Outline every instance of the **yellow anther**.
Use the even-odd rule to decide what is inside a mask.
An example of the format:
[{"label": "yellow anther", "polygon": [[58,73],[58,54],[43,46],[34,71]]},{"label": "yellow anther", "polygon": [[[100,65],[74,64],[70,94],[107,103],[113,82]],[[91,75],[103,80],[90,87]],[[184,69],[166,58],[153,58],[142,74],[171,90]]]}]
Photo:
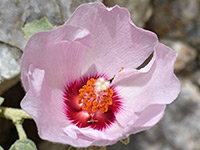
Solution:
[{"label": "yellow anther", "polygon": [[[120,73],[123,69],[124,71],[124,67],[120,67],[122,68],[117,72]],[[116,77],[117,73],[116,75],[113,75],[113,79],[112,80]]]},{"label": "yellow anther", "polygon": [[107,112],[108,111],[108,107],[106,105],[104,108],[104,112]]},{"label": "yellow anther", "polygon": [[88,99],[86,97],[84,100],[84,103],[87,103],[88,101]]},{"label": "yellow anther", "polygon": [[112,105],[112,100],[108,102],[108,105]]},{"label": "yellow anther", "polygon": [[86,104],[89,108],[92,104],[89,100]]},{"label": "yellow anther", "polygon": [[93,78],[91,78],[90,81],[94,82],[97,81]]},{"label": "yellow anther", "polygon": [[92,94],[90,92],[88,95],[89,100],[91,97],[92,99]]},{"label": "yellow anther", "polygon": [[82,107],[83,110],[86,110],[87,108],[86,104],[85,106],[84,104]]},{"label": "yellow anther", "polygon": [[100,112],[103,113],[108,111],[108,107],[106,106],[104,106],[100,108]]},{"label": "yellow anther", "polygon": [[79,89],[79,93],[85,92],[85,89]]},{"label": "yellow anther", "polygon": [[78,100],[78,104],[81,104],[83,102],[80,100]]},{"label": "yellow anther", "polygon": [[85,94],[84,93],[80,93],[79,95],[81,98],[85,96]]},{"label": "yellow anther", "polygon": [[95,99],[95,101],[93,101],[93,105],[96,106],[98,105],[98,103]]},{"label": "yellow anther", "polygon": [[[80,89],[79,90],[78,104],[83,104],[82,106],[82,110],[84,110],[88,112],[88,114],[91,114],[99,111],[102,113],[104,113],[108,111],[108,105],[112,105],[112,100],[113,90],[109,88],[110,84],[110,83],[103,78],[96,79],[92,78],[91,79],[87,81],[86,85],[85,85]],[[100,86],[97,86],[98,85]]]},{"label": "yellow anther", "polygon": [[87,86],[85,85],[84,84],[83,89],[87,89]]},{"label": "yellow anther", "polygon": [[106,104],[106,102],[105,101],[101,101],[100,104],[102,106]]},{"label": "yellow anther", "polygon": [[97,94],[93,95],[93,97],[96,101],[97,98],[97,95],[95,95]]},{"label": "yellow anther", "polygon": [[112,96],[113,94],[113,90],[112,89],[108,89],[108,95]]},{"label": "yellow anther", "polygon": [[105,100],[109,98],[108,96],[103,96],[104,101]]},{"label": "yellow anther", "polygon": [[90,92],[91,94],[95,94],[95,90],[91,90]]},{"label": "yellow anther", "polygon": [[118,71],[120,72],[125,69],[123,68],[125,67],[120,67],[122,68]]},{"label": "yellow anther", "polygon": [[93,113],[92,110],[88,110],[88,113],[89,115]]},{"label": "yellow anther", "polygon": [[93,106],[92,109],[93,112],[97,112],[98,111],[97,107]]}]

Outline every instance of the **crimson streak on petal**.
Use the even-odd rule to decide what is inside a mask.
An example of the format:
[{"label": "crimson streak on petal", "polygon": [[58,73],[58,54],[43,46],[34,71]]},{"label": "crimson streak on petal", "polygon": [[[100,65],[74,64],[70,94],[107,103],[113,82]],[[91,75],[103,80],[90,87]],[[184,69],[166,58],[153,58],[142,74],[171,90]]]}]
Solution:
[{"label": "crimson streak on petal", "polygon": [[66,116],[71,122],[72,123],[81,128],[88,127],[90,127],[97,130],[103,130],[107,128],[113,124],[116,120],[115,116],[116,114],[120,109],[122,105],[121,104],[121,99],[118,95],[117,92],[113,86],[109,87],[113,90],[112,103],[113,104],[108,106],[108,111],[104,113],[96,112],[94,116],[95,122],[90,122],[91,118],[91,114],[90,116],[87,111],[83,110],[80,104],[78,104],[79,90],[81,88],[87,83],[87,81],[91,79],[92,78],[96,79],[100,77],[103,77],[103,75],[93,75],[95,76],[84,77],[79,80],[74,81],[66,85],[64,92],[63,99],[64,97],[65,106],[64,106],[66,111],[65,112]]}]

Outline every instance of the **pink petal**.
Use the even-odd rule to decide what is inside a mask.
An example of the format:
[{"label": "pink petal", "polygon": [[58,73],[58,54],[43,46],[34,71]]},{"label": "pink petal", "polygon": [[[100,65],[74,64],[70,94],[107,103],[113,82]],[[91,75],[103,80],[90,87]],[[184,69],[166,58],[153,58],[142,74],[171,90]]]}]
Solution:
[{"label": "pink petal", "polygon": [[62,92],[58,90],[54,90],[48,85],[44,79],[45,75],[45,71],[44,70],[36,69],[32,66],[31,65],[29,72],[28,81],[29,79],[29,87],[30,87],[26,95],[22,101],[21,103],[21,107],[28,113],[33,117],[36,122],[39,131],[38,131],[42,138],[46,138],[50,135],[56,134],[61,132],[60,127],[65,126],[69,124],[70,123],[65,120],[62,110],[63,112],[63,108],[62,96]]},{"label": "pink petal", "polygon": [[68,144],[76,146],[78,145],[83,146],[85,145],[86,147],[90,145],[92,142],[84,139],[79,139],[79,140],[78,144],[76,139],[71,137],[71,133],[70,136],[66,134],[67,133],[62,130],[67,126],[71,124],[70,123],[66,118],[64,112],[64,108],[63,106],[64,104],[62,100],[62,91],[53,89],[49,86],[45,79],[45,72],[44,70],[36,69],[32,66],[30,66],[29,74],[28,79],[29,85],[29,89],[26,95],[22,101],[21,106],[27,113],[31,115],[36,123],[38,129],[38,133],[41,138],[45,140],[48,140],[53,142],[57,142],[65,144]]},{"label": "pink petal", "polygon": [[146,130],[150,128],[160,121],[161,117],[162,118],[164,114],[164,112],[166,105],[150,105],[141,112],[140,113],[136,113],[136,114],[138,118],[138,120],[136,122],[130,121],[128,126],[125,128],[124,133],[124,134],[128,135],[133,134]]},{"label": "pink petal", "polygon": [[108,10],[103,4],[99,3],[93,3],[89,4],[86,4],[79,6],[72,16],[65,24],[69,24],[82,27],[87,28],[94,38],[94,47],[87,50],[87,54],[84,60],[84,73],[93,64],[95,64],[96,68],[99,73],[107,73],[112,77],[114,73],[118,72],[121,67],[130,68],[136,68],[143,63],[146,58],[152,53],[155,46],[158,43],[157,36],[153,33],[137,27],[131,22],[130,15],[127,9],[116,6]]},{"label": "pink petal", "polygon": [[[134,128],[140,127],[145,128],[143,127],[148,128],[149,128],[156,124],[163,116],[164,115],[164,111],[166,107],[166,105],[151,105],[147,107],[141,112],[137,113],[136,114],[138,118],[137,121],[133,124],[131,125],[135,127]],[[137,132],[139,132],[138,130]]]},{"label": "pink petal", "polygon": [[[75,140],[86,139],[92,143],[90,143],[91,145],[100,146],[111,145],[115,143],[119,140],[123,138],[122,131],[124,130],[118,126],[117,125],[113,126],[109,129],[105,131],[101,131],[93,129],[88,127],[84,128],[80,128],[74,125],[71,125],[63,129],[67,135],[70,134],[72,135],[69,135],[74,137],[71,137],[77,139]],[[81,146],[84,147],[86,146]],[[107,131],[109,132],[106,132]]]},{"label": "pink petal", "polygon": [[22,75],[22,80],[25,90],[28,91],[29,87],[27,76],[29,67],[31,64],[38,68],[45,70],[46,75],[52,86],[57,86],[57,88],[64,88],[62,83],[66,82],[73,77],[80,76],[82,65],[82,60],[85,52],[86,46],[92,47],[92,38],[88,30],[77,27],[74,27],[70,25],[63,25],[54,30],[50,31],[46,31],[37,33],[31,37],[26,46],[24,52],[22,59],[21,65]]},{"label": "pink petal", "polygon": [[[125,127],[123,128],[118,125],[118,123],[116,123],[107,130],[103,131],[104,136],[108,138],[103,138],[95,141],[93,144],[98,146],[111,145],[122,139],[126,138],[130,135],[148,129],[157,123],[162,118],[164,113],[165,105],[150,105],[143,111],[139,113],[137,113],[138,120],[133,124],[129,124]],[[130,118],[129,119],[132,121]]]},{"label": "pink petal", "polygon": [[60,87],[60,89],[62,89],[70,82],[80,78],[82,69],[82,64],[84,56],[86,51],[86,47],[81,44],[77,42],[73,42],[63,41],[57,43],[53,46],[49,48],[49,51],[46,55],[45,61],[43,61],[44,68],[47,75],[46,76],[47,80],[52,87]]},{"label": "pink petal", "polygon": [[[158,104],[165,105],[171,103],[177,97],[180,90],[180,84],[173,71],[173,67],[177,56],[175,52],[162,44],[158,44],[155,48],[154,56],[151,62],[144,68],[140,70],[129,70],[126,74],[126,70],[118,75],[113,83],[116,87],[116,89],[122,97],[124,104],[124,110],[117,114],[116,118],[122,126],[127,126],[131,119],[134,123],[138,118],[142,119],[143,118],[137,117],[136,113],[142,112],[144,110],[149,106],[153,104]],[[122,116],[127,116],[125,118]]]}]

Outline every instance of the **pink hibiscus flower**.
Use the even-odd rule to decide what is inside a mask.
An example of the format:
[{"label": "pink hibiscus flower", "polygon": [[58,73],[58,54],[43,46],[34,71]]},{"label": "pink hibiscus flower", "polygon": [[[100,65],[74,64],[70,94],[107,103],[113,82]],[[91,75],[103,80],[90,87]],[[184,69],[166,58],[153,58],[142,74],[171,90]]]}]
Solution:
[{"label": "pink hibiscus flower", "polygon": [[[39,135],[42,139],[71,145],[76,147],[101,146],[110,145],[130,135],[150,128],[158,122],[163,116],[166,105],[172,102],[177,96],[180,90],[180,84],[173,72],[173,68],[177,54],[172,50],[159,42],[156,35],[153,33],[137,27],[131,22],[129,12],[124,8],[117,6],[110,8],[106,8],[102,3],[92,3],[79,6],[69,20],[63,25],[54,30],[41,32],[37,33],[30,38],[25,48],[21,63],[22,77],[22,82],[26,91],[26,95],[21,103],[21,107],[32,116],[37,126]],[[141,69],[136,69],[149,57],[153,52],[153,57],[149,63]]]}]

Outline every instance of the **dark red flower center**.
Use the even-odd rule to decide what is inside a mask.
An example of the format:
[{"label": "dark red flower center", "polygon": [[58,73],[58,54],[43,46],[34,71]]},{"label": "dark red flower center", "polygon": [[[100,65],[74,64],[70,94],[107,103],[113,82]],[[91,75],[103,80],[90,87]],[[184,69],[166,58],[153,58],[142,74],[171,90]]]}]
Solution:
[{"label": "dark red flower center", "polygon": [[86,127],[90,127],[94,129],[101,130],[102,130],[112,125],[112,123],[116,121],[115,115],[119,110],[121,106],[121,103],[120,98],[112,85],[110,85],[110,82],[106,80],[103,76],[96,76],[98,75],[91,77],[86,77],[68,84],[65,89],[64,93],[64,97],[66,110],[66,115],[67,117],[71,122],[72,123],[81,128]]}]

